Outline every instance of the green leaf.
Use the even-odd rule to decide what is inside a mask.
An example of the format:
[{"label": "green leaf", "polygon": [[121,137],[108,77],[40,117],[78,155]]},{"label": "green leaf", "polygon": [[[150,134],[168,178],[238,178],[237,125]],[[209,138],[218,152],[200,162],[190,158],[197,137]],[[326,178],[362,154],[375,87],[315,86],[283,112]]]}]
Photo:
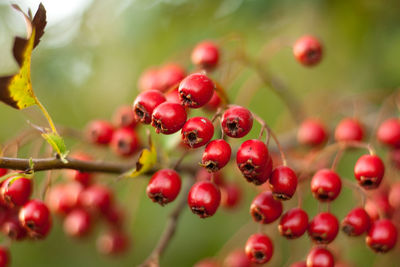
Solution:
[{"label": "green leaf", "polygon": [[59,155],[62,162],[66,163],[68,162],[66,158],[69,152],[68,150],[67,152],[66,146],[64,140],[59,134],[52,132],[48,133],[42,133],[42,137],[48,142],[57,153]]},{"label": "green leaf", "polygon": [[149,171],[153,168],[157,161],[157,152],[155,147],[151,139],[150,134],[149,137],[149,149],[146,148],[142,150],[142,151],[136,163],[136,167],[133,169],[122,175],[124,176],[133,178],[145,173]]}]

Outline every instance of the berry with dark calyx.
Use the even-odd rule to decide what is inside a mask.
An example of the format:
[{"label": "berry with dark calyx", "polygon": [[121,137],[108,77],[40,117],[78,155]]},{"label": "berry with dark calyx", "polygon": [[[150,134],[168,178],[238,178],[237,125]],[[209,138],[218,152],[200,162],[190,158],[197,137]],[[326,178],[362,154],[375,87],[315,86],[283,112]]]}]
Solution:
[{"label": "berry with dark calyx", "polygon": [[207,69],[213,68],[218,64],[219,58],[219,50],[215,43],[214,43],[210,41],[204,41],[200,43],[196,45],[196,46],[193,50],[191,55],[191,59],[193,63],[194,64]]},{"label": "berry with dark calyx", "polygon": [[296,190],[298,181],[297,182],[297,177],[294,171],[290,168],[286,166],[280,166],[275,168],[272,173],[269,182],[270,188],[275,198],[281,200],[287,200],[291,199],[294,194]]},{"label": "berry with dark calyx", "polygon": [[64,218],[63,226],[64,232],[68,235],[74,237],[80,237],[84,236],[88,234],[91,228],[91,219],[90,215],[86,210],[82,209],[76,209],[72,211]]},{"label": "berry with dark calyx", "polygon": [[362,141],[364,134],[363,126],[361,124],[357,119],[353,118],[345,118],[338,124],[335,130],[335,140],[339,142],[354,141]]},{"label": "berry with dark calyx", "polygon": [[47,206],[43,202],[34,199],[28,202],[20,209],[19,214],[19,219],[21,223],[27,231],[29,236],[33,238],[41,239],[47,236],[51,228],[52,222],[50,212]]},{"label": "berry with dark calyx", "polygon": [[0,169],[0,177],[5,175],[6,173],[7,175],[8,169],[2,168],[0,168]]},{"label": "berry with dark calyx", "polygon": [[0,267],[5,267],[9,266],[11,261],[9,249],[8,248],[4,246],[0,246]]},{"label": "berry with dark calyx", "polygon": [[308,226],[308,217],[307,213],[303,210],[299,208],[293,208],[288,211],[282,215],[278,228],[281,235],[289,239],[293,239],[301,237],[307,230]]},{"label": "berry with dark calyx", "polygon": [[101,254],[106,255],[118,255],[123,253],[126,252],[129,247],[129,242],[130,244],[129,238],[126,234],[120,231],[115,231],[114,229],[113,231],[107,232],[99,236],[96,243],[97,249]]},{"label": "berry with dark calyx", "polygon": [[205,218],[214,215],[220,205],[221,195],[219,188],[213,183],[208,181],[203,181],[199,182],[196,182],[192,187],[189,192],[188,197],[188,204],[192,212],[197,215],[201,218]]},{"label": "berry with dark calyx", "polygon": [[[76,170],[68,169],[70,170],[66,170],[66,176],[70,179],[78,182],[84,186],[86,186],[90,184],[92,180],[93,176],[93,174],[88,172],[83,172]],[[92,157],[89,155],[85,153],[81,152],[76,152],[78,153],[74,153],[69,157],[71,158],[83,161],[91,161]]]},{"label": "berry with dark calyx", "polygon": [[124,106],[120,106],[115,112],[112,119],[113,124],[118,128],[128,127],[133,128],[137,125],[138,122],[135,116],[135,113],[132,107],[133,106],[125,105]]},{"label": "berry with dark calyx", "polygon": [[358,236],[362,234],[367,231],[370,228],[371,220],[367,212],[362,208],[358,207],[351,210],[342,221],[341,226],[343,232],[350,236]]},{"label": "berry with dark calyx", "polygon": [[362,155],[357,161],[354,168],[354,174],[360,186],[366,189],[373,189],[377,188],[380,184],[384,175],[385,168],[383,162],[378,156],[374,155]]},{"label": "berry with dark calyx", "polygon": [[195,73],[189,75],[180,82],[179,89],[179,93],[182,104],[187,107],[192,108],[199,108],[205,105],[211,98],[215,89],[215,85],[213,81],[205,75],[199,73]]},{"label": "berry with dark calyx", "polygon": [[163,169],[158,171],[154,174],[150,180],[146,190],[148,196],[152,201],[157,203],[162,206],[173,201],[178,195],[180,191],[181,187],[181,181],[180,177],[177,172],[171,169]]},{"label": "berry with dark calyx", "polygon": [[323,212],[318,214],[310,221],[308,229],[308,233],[311,239],[315,242],[319,244],[327,244],[333,241],[336,237],[338,233],[339,229],[339,223],[336,217],[332,214],[328,212]]},{"label": "berry with dark calyx", "polygon": [[112,199],[113,197],[111,191],[106,187],[102,185],[98,184],[94,184],[84,189],[80,194],[78,200],[79,205],[84,208],[96,214],[101,213],[106,213],[110,207],[112,203]]},{"label": "berry with dark calyx", "polygon": [[298,130],[297,137],[299,143],[304,145],[313,146],[318,146],[322,144],[327,140],[327,136],[328,136],[326,128],[319,120],[315,119],[308,119],[304,121],[303,121],[300,126]]},{"label": "berry with dark calyx", "polygon": [[27,235],[26,229],[23,227],[18,217],[18,213],[14,212],[11,212],[11,214],[8,214],[6,219],[1,225],[1,232],[12,240],[23,240]]},{"label": "berry with dark calyx", "polygon": [[199,168],[199,169],[196,174],[196,181],[210,181],[214,182],[217,186],[222,187],[225,185],[225,179],[222,172],[220,171],[215,172],[211,173],[206,170],[208,169],[203,168]]},{"label": "berry with dark calyx", "polygon": [[211,172],[215,172],[219,170],[225,166],[229,161],[231,157],[231,149],[230,145],[224,140],[222,139],[218,139],[212,141],[208,143],[204,151],[202,158],[202,163],[201,165],[209,171]]},{"label": "berry with dark calyx", "polygon": [[331,252],[325,248],[321,247],[314,247],[308,254],[306,259],[307,267],[334,267],[335,263],[334,258]]},{"label": "berry with dark calyx", "polygon": [[320,62],[322,58],[322,46],[319,40],[318,40],[314,37],[309,35],[305,35],[298,39],[295,43],[293,47],[293,53],[297,61],[305,66],[309,66],[308,67],[317,65]]},{"label": "berry with dark calyx", "polygon": [[222,101],[216,90],[214,90],[213,95],[210,100],[209,100],[205,106],[206,109],[212,111],[216,111],[221,105]]},{"label": "berry with dark calyx", "polygon": [[274,250],[273,244],[268,236],[264,234],[254,234],[249,237],[249,238],[246,243],[245,248],[245,252],[250,261],[257,264],[263,264],[269,261],[272,257]]},{"label": "berry with dark calyx", "polygon": [[78,205],[78,198],[80,194],[83,190],[83,186],[77,182],[71,182],[66,184],[58,184],[51,187],[46,195],[46,203],[51,211],[59,215],[65,215],[67,214]]},{"label": "berry with dark calyx", "polygon": [[236,249],[228,254],[224,261],[223,267],[252,267],[252,264],[248,257],[243,249]]},{"label": "berry with dark calyx", "polygon": [[4,202],[7,206],[11,208],[24,205],[30,198],[32,191],[32,180],[28,178],[24,177],[20,175],[15,175],[10,177],[2,183],[1,188],[1,196]]},{"label": "berry with dark calyx", "polygon": [[142,123],[146,124],[150,124],[152,120],[152,116],[154,109],[162,103],[166,101],[166,99],[162,93],[160,91],[156,90],[149,90],[139,94],[136,98],[133,104],[133,108],[135,113],[136,119]]},{"label": "berry with dark calyx", "polygon": [[222,129],[227,136],[235,138],[239,138],[243,137],[249,133],[252,128],[253,124],[253,116],[249,110],[243,107],[239,106],[232,106],[223,113],[221,120]]},{"label": "berry with dark calyx", "polygon": [[152,90],[152,89],[161,91],[163,89],[162,88],[159,77],[159,71],[157,68],[153,67],[144,71],[140,76],[138,83],[139,90],[142,91]]},{"label": "berry with dark calyx", "polygon": [[282,203],[274,198],[272,193],[268,191],[264,191],[256,196],[252,202],[250,208],[250,213],[254,221],[262,224],[266,224],[271,223],[280,217],[282,213],[283,208]]},{"label": "berry with dark calyx", "polygon": [[179,104],[175,103],[168,102],[164,102],[155,108],[153,112],[151,125],[155,128],[156,132],[168,135],[176,132],[180,130],[184,125],[186,121],[187,117],[186,112],[183,106]]},{"label": "berry with dark calyx", "polygon": [[206,144],[210,141],[214,134],[214,127],[211,121],[204,117],[193,117],[186,121],[182,129],[181,134],[183,142],[185,145],[191,148],[197,148],[202,146]]},{"label": "berry with dark calyx", "polygon": [[376,252],[381,253],[385,253],[389,251],[396,245],[397,239],[397,230],[394,224],[390,220],[386,219],[381,219],[372,223],[371,227],[366,238],[366,242],[368,246]]},{"label": "berry with dark calyx", "polygon": [[133,155],[137,150],[139,146],[139,139],[135,131],[131,128],[125,127],[126,128],[121,128],[116,130],[113,135],[111,142],[111,147],[115,154],[126,157]]},{"label": "berry with dark calyx", "polygon": [[328,169],[321,169],[315,173],[311,181],[311,190],[315,198],[322,202],[327,202],[332,201],[337,198],[341,190],[342,182],[341,184],[341,179],[337,173],[332,170]]},{"label": "berry with dark calyx", "polygon": [[175,63],[168,63],[160,68],[158,72],[158,79],[160,80],[161,92],[165,92],[173,86],[178,84],[186,76],[185,71],[181,66]]},{"label": "berry with dark calyx", "polygon": [[242,143],[238,150],[236,157],[237,166],[244,176],[248,181],[258,185],[265,183],[270,176],[272,171],[272,163],[267,146],[262,141],[255,139],[251,139],[253,140],[248,140]]},{"label": "berry with dark calyx", "polygon": [[230,208],[229,209],[237,207],[241,199],[242,192],[240,186],[235,183],[229,183],[220,188],[221,190],[221,205],[226,208]]},{"label": "berry with dark calyx", "polygon": [[377,133],[377,138],[381,143],[393,148],[397,148],[400,147],[400,120],[397,118],[392,118],[385,120],[379,127]]},{"label": "berry with dark calyx", "polygon": [[114,130],[114,128],[112,124],[107,121],[103,120],[95,120],[90,122],[86,128],[86,135],[89,141],[96,144],[104,145],[110,143]]},{"label": "berry with dark calyx", "polygon": [[305,261],[302,261],[300,262],[293,263],[289,266],[292,267],[307,267],[307,265]]}]

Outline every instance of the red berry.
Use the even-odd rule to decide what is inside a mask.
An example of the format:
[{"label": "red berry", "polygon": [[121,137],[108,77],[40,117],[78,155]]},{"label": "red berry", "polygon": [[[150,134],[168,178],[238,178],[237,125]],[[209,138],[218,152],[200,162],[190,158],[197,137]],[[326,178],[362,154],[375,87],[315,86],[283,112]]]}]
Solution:
[{"label": "red berry", "polygon": [[241,189],[238,185],[234,183],[231,183],[221,187],[221,205],[225,207],[226,208],[232,208],[236,207],[239,203],[241,199],[241,195],[242,195]]},{"label": "red berry", "polygon": [[297,137],[299,143],[305,145],[313,146],[317,146],[322,144],[326,141],[327,137],[327,132],[326,128],[319,120],[313,119],[308,119],[304,121],[303,121],[298,130]]},{"label": "red berry", "polygon": [[298,62],[306,66],[312,66],[316,65],[321,61],[322,55],[322,47],[320,42],[314,37],[309,35],[305,35],[297,40],[294,45],[293,48],[293,53]]},{"label": "red berry", "polygon": [[202,146],[206,144],[210,141],[214,134],[214,127],[211,121],[204,117],[193,117],[186,121],[181,131],[182,139],[185,145],[191,148],[197,148]]},{"label": "red berry", "polygon": [[68,235],[74,237],[80,237],[84,236],[88,234],[91,227],[91,219],[89,214],[86,210],[82,209],[76,209],[72,211],[65,217],[63,225],[64,229],[64,232]]},{"label": "red berry", "polygon": [[86,129],[86,133],[87,137],[90,142],[103,145],[108,144],[111,140],[114,130],[112,124],[106,121],[102,120],[94,120],[89,123]]},{"label": "red berry", "polygon": [[160,84],[162,93],[163,92],[165,92],[173,86],[178,85],[178,83],[182,81],[183,78],[185,78],[185,71],[180,65],[172,63],[170,63],[161,67],[158,72],[158,77]]},{"label": "red berry", "polygon": [[263,264],[269,261],[272,257],[274,249],[273,244],[268,236],[264,234],[252,234],[246,242],[245,251],[248,258],[251,262],[259,264]]},{"label": "red berry", "polygon": [[389,157],[390,161],[395,168],[399,170],[400,168],[400,149],[396,148],[397,149],[390,150],[389,153]]},{"label": "red berry", "polygon": [[51,228],[52,222],[49,209],[44,203],[38,200],[30,200],[20,209],[19,214],[19,219],[22,225],[27,229],[28,233],[31,237],[41,239],[47,236]]},{"label": "red berry", "polygon": [[345,118],[338,124],[335,130],[335,140],[344,142],[347,141],[360,141],[362,140],[364,136],[364,132],[363,128],[361,124],[357,119],[351,118]]},{"label": "red berry", "polygon": [[139,140],[137,135],[135,131],[131,128],[125,127],[126,128],[121,128],[115,131],[111,141],[111,147],[115,154],[119,155],[120,156],[125,156],[125,157],[133,155],[135,153],[139,146]]},{"label": "red berry", "polygon": [[297,262],[290,265],[290,267],[307,267],[307,265],[305,261],[300,261],[302,262]]},{"label": "red berry", "polygon": [[152,116],[154,109],[162,103],[166,101],[166,99],[162,93],[156,90],[149,90],[139,94],[136,98],[133,104],[133,108],[135,113],[136,119],[142,123],[149,124],[150,124],[152,120]]},{"label": "red berry", "polygon": [[253,218],[253,220],[260,223],[265,224],[271,223],[280,217],[282,213],[283,208],[282,203],[274,198],[271,192],[265,191],[256,196],[252,202],[250,208],[250,213]]},{"label": "red berry", "polygon": [[208,172],[206,169],[202,168],[201,168],[197,171],[196,176],[196,181],[211,181],[213,182],[220,187],[223,187],[225,184],[223,173],[220,171],[219,171],[212,173]]},{"label": "red berry", "polygon": [[101,254],[108,255],[117,255],[123,253],[128,249],[129,245],[129,238],[125,233],[118,231],[112,231],[103,234],[99,236],[96,243],[97,247],[97,249]]},{"label": "red berry", "polygon": [[215,43],[208,41],[204,41],[198,44],[197,44],[192,53],[191,57],[193,64],[200,66],[204,68],[213,68],[217,65],[219,58],[219,50]]},{"label": "red berry", "polygon": [[205,106],[206,109],[212,111],[216,111],[220,106],[222,101],[216,90],[215,89],[211,98]]},{"label": "red berry", "polygon": [[176,88],[172,90],[167,92],[165,95],[166,101],[173,103],[177,103],[179,104],[181,103],[179,95],[178,87],[176,87]]},{"label": "red berry", "polygon": [[326,202],[333,201],[339,194],[341,190],[341,180],[338,174],[333,171],[329,169],[321,169],[315,173],[311,181],[311,190],[315,198],[322,202]]},{"label": "red berry", "polygon": [[155,129],[157,133],[168,134],[166,135],[172,134],[180,130],[184,125],[186,121],[187,117],[184,107],[176,103],[164,102],[155,108],[153,112],[152,119],[152,125]]},{"label": "red berry", "polygon": [[307,267],[334,267],[335,263],[334,262],[334,258],[331,252],[328,250],[324,248],[320,247],[315,247],[308,253],[306,263],[307,263]]},{"label": "red berry", "polygon": [[397,118],[390,118],[383,122],[378,129],[377,134],[377,139],[382,143],[393,148],[395,148],[400,147],[400,120]]},{"label": "red berry", "polygon": [[201,218],[205,218],[214,215],[220,205],[221,195],[219,188],[213,183],[208,181],[202,181],[200,182],[196,182],[192,187],[189,192],[188,197],[188,204],[194,214],[197,214]]},{"label": "red berry", "polygon": [[120,106],[115,112],[112,120],[114,124],[117,128],[121,128],[126,127],[134,128],[138,122],[135,116],[135,113],[132,107],[128,105]]},{"label": "red berry", "polygon": [[107,211],[104,215],[105,218],[109,225],[115,229],[121,229],[125,218],[124,210],[122,208],[115,205],[112,205]]},{"label": "red berry", "polygon": [[84,189],[79,195],[78,202],[82,207],[95,213],[106,213],[110,207],[112,203],[112,194],[108,188],[102,185],[94,184]]},{"label": "red berry", "polygon": [[360,186],[366,189],[373,189],[377,188],[380,184],[384,175],[385,170],[384,165],[382,161],[378,156],[374,155],[362,155],[357,161],[354,168],[354,174]]},{"label": "red berry", "polygon": [[253,117],[250,111],[244,107],[238,106],[233,106],[226,110],[223,115],[221,121],[222,128],[225,134],[231,137],[235,138],[239,138],[243,137],[249,133],[252,128],[253,124]]},{"label": "red berry", "polygon": [[202,166],[204,166],[207,170],[211,172],[215,172],[219,170],[225,166],[229,161],[231,157],[231,148],[229,144],[224,140],[222,139],[217,139],[219,140],[214,140],[207,144],[202,157]]},{"label": "red berry", "polygon": [[278,228],[281,235],[289,239],[293,239],[301,237],[306,231],[308,227],[308,217],[307,213],[303,210],[299,208],[293,208],[282,215]]},{"label": "red berry", "polygon": [[32,180],[19,175],[15,175],[10,177],[2,183],[1,188],[1,195],[3,199],[7,206],[11,208],[17,206],[21,206],[25,204],[29,199],[31,195],[32,189]]},{"label": "red berry", "polygon": [[227,267],[252,267],[252,264],[248,257],[243,249],[238,249],[233,251],[228,254],[224,261],[224,266]]},{"label": "red berry", "polygon": [[271,177],[269,181],[270,188],[275,198],[281,200],[287,200],[291,199],[295,192],[297,187],[297,177],[294,171],[290,168],[286,166],[279,166],[272,171]]},{"label": "red berry", "polygon": [[82,185],[76,182],[72,182],[67,184],[58,184],[51,187],[46,195],[46,203],[51,211],[60,215],[65,215],[71,211],[71,210],[77,206],[78,202],[78,198],[83,189]]},{"label": "red berry", "polygon": [[[73,180],[78,182],[84,186],[86,186],[90,184],[93,177],[92,173],[77,171],[79,170],[73,170],[71,169],[66,171],[66,174],[69,179]],[[91,161],[92,157],[89,155],[82,152],[78,152],[73,154],[69,157],[71,158],[83,161]]]},{"label": "red berry", "polygon": [[248,181],[258,185],[265,183],[270,176],[272,171],[272,163],[267,146],[261,140],[251,139],[253,140],[248,140],[242,143],[238,150],[236,157],[237,166],[247,180]]},{"label": "red berry", "polygon": [[397,183],[392,184],[389,192],[388,199],[389,202],[391,206],[395,209],[400,209],[400,182],[395,182]]},{"label": "red berry", "polygon": [[163,169],[158,171],[152,176],[147,187],[147,194],[150,199],[154,202],[156,202],[163,206],[164,205],[173,201],[178,195],[180,191],[181,187],[181,181],[180,177],[177,172],[171,169]]},{"label": "red berry", "polygon": [[4,246],[0,246],[0,267],[6,267],[10,265],[11,260],[9,250],[8,248]]},{"label": "red berry", "polygon": [[162,91],[160,80],[158,75],[159,71],[157,68],[152,67],[144,71],[139,78],[138,83],[139,90],[143,91],[152,90],[150,89],[158,90]]},{"label": "red berry", "polygon": [[0,168],[0,177],[5,175],[6,173],[7,175],[8,170],[9,169]]},{"label": "red berry", "polygon": [[213,94],[215,86],[212,80],[207,77],[206,75],[198,73],[193,73],[195,74],[191,74],[184,79],[182,81],[179,86],[179,93],[182,104],[188,107],[193,108],[199,108],[205,105],[211,98]]},{"label": "red berry", "polygon": [[1,228],[1,232],[8,237],[13,240],[23,240],[27,235],[26,229],[23,227],[18,217],[18,214],[14,212],[11,212],[7,217],[5,221],[2,223]]},{"label": "red berry", "polygon": [[382,216],[383,217],[390,217],[392,214],[393,210],[389,202],[388,195],[386,192],[382,191],[378,191],[371,195],[367,200],[365,205],[365,209],[368,214],[373,221],[378,219]]},{"label": "red berry", "polygon": [[308,233],[311,239],[315,242],[321,244],[327,244],[333,241],[336,237],[338,233],[339,227],[339,222],[335,216],[328,212],[323,212],[318,214],[310,221],[308,229]]},{"label": "red berry", "polygon": [[369,230],[369,226],[370,228],[371,220],[367,212],[362,208],[354,208],[349,212],[343,220],[341,224],[342,229],[347,235],[352,236],[358,236]]},{"label": "red berry", "polygon": [[366,238],[366,242],[370,248],[379,253],[385,253],[392,249],[396,245],[397,239],[397,230],[394,224],[390,220],[386,219],[381,219],[373,222]]}]

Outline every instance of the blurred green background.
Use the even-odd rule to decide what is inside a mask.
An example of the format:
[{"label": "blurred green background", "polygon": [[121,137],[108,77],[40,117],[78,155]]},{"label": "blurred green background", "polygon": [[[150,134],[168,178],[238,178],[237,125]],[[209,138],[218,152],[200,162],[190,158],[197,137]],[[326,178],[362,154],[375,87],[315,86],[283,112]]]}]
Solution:
[{"label": "blurred green background", "polygon": [[[256,58],[264,45],[277,39],[284,40],[285,46],[268,57],[264,64],[293,90],[294,96],[304,103],[308,114],[335,122],[347,114],[370,111],[365,108],[354,109],[360,99],[367,97],[374,108],[379,107],[384,96],[390,94],[400,83],[400,2],[396,0],[377,1],[373,0],[209,0],[191,1],[187,0],[53,1],[44,1],[50,20],[41,43],[33,53],[32,78],[36,94],[49,111],[57,124],[82,129],[88,121],[97,118],[110,119],[115,109],[122,104],[130,104],[138,93],[136,84],[140,73],[149,66],[162,64],[170,61],[182,63],[189,70],[195,69],[190,63],[190,50],[198,42],[204,39],[220,40],[234,33],[242,37],[246,44],[246,51]],[[147,179],[125,180],[115,183],[110,175],[98,178],[109,183],[118,193],[118,198],[127,211],[127,228],[133,240],[131,250],[124,257],[110,258],[100,256],[95,250],[95,236],[103,228],[100,224],[90,238],[83,240],[72,240],[63,234],[60,220],[54,219],[54,230],[45,241],[29,241],[11,244],[13,266],[135,266],[145,259],[155,244],[164,226],[166,217],[174,204],[161,208],[148,200],[144,193]],[[161,261],[161,266],[191,266],[201,258],[216,256],[223,260],[225,249],[218,254],[226,242],[242,229],[233,242],[235,247],[242,247],[249,235],[258,230],[258,225],[251,223],[248,213],[249,203],[256,194],[253,186],[246,184],[231,164],[226,174],[228,180],[235,180],[242,184],[245,191],[244,199],[239,209],[227,212],[222,209],[211,218],[202,221],[185,209],[178,231]],[[10,7],[10,1],[0,0],[0,73],[5,75],[17,70],[11,52],[14,35],[25,35],[24,22],[20,15]],[[340,234],[332,246],[339,256],[357,266],[371,266],[388,263],[384,266],[400,266],[393,258],[395,252],[376,257],[364,244],[363,238],[350,239]],[[249,105],[253,111],[263,116],[270,125],[280,133],[295,127],[281,101],[272,93],[259,84],[260,89]],[[311,245],[306,236],[290,242],[279,236],[274,223],[263,228],[274,238],[275,254],[269,266],[287,266],[292,262],[303,259]],[[289,45],[303,34],[314,34],[322,40],[326,51],[322,63],[316,68],[304,68],[294,60]],[[4,143],[27,127],[27,119],[39,125],[46,125],[35,107],[21,112],[0,104],[1,122],[0,143]],[[331,207],[340,219],[359,201],[347,188]],[[232,100],[237,91],[252,74],[245,68],[237,79],[226,84]],[[342,159],[339,169],[343,177],[353,178],[351,170],[357,152]],[[308,194],[305,207],[312,217],[317,211],[317,202]],[[15,1],[25,10],[29,7],[35,12],[39,1]],[[107,151],[95,149],[93,155],[103,159]],[[295,199],[284,204],[285,210],[297,204]],[[92,149],[67,139],[69,147],[77,146]],[[18,153],[22,157],[29,157],[29,148]],[[337,103],[345,103],[338,108],[331,110]],[[217,72],[214,76],[217,80],[223,75]],[[38,174],[38,182],[43,178],[43,174]],[[257,136],[257,130],[253,130],[252,136]],[[164,141],[157,139],[159,145]]]}]

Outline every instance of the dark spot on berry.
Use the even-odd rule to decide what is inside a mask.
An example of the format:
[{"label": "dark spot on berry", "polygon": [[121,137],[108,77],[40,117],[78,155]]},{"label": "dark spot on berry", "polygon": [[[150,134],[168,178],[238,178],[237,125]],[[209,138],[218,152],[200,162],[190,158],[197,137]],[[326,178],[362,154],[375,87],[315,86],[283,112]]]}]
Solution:
[{"label": "dark spot on berry", "polygon": [[193,207],[191,208],[193,213],[198,215],[202,218],[205,218],[209,216],[207,212],[204,207]]},{"label": "dark spot on berry", "polygon": [[254,253],[254,257],[258,260],[261,261],[265,258],[265,254],[263,252],[259,251],[255,251]]},{"label": "dark spot on berry", "polygon": [[354,234],[354,227],[350,225],[346,224],[347,225],[343,225],[342,230],[345,233],[350,236],[353,236]]},{"label": "dark spot on berry", "polygon": [[253,212],[252,210],[252,214],[251,214],[255,221],[258,222],[264,220],[264,216],[260,213],[258,212],[257,207]]},{"label": "dark spot on berry", "polygon": [[208,161],[202,164],[209,172],[215,172],[219,170],[217,163],[213,161]]},{"label": "dark spot on berry", "polygon": [[278,200],[287,200],[291,199],[291,197],[283,193],[273,193],[273,197]]}]

